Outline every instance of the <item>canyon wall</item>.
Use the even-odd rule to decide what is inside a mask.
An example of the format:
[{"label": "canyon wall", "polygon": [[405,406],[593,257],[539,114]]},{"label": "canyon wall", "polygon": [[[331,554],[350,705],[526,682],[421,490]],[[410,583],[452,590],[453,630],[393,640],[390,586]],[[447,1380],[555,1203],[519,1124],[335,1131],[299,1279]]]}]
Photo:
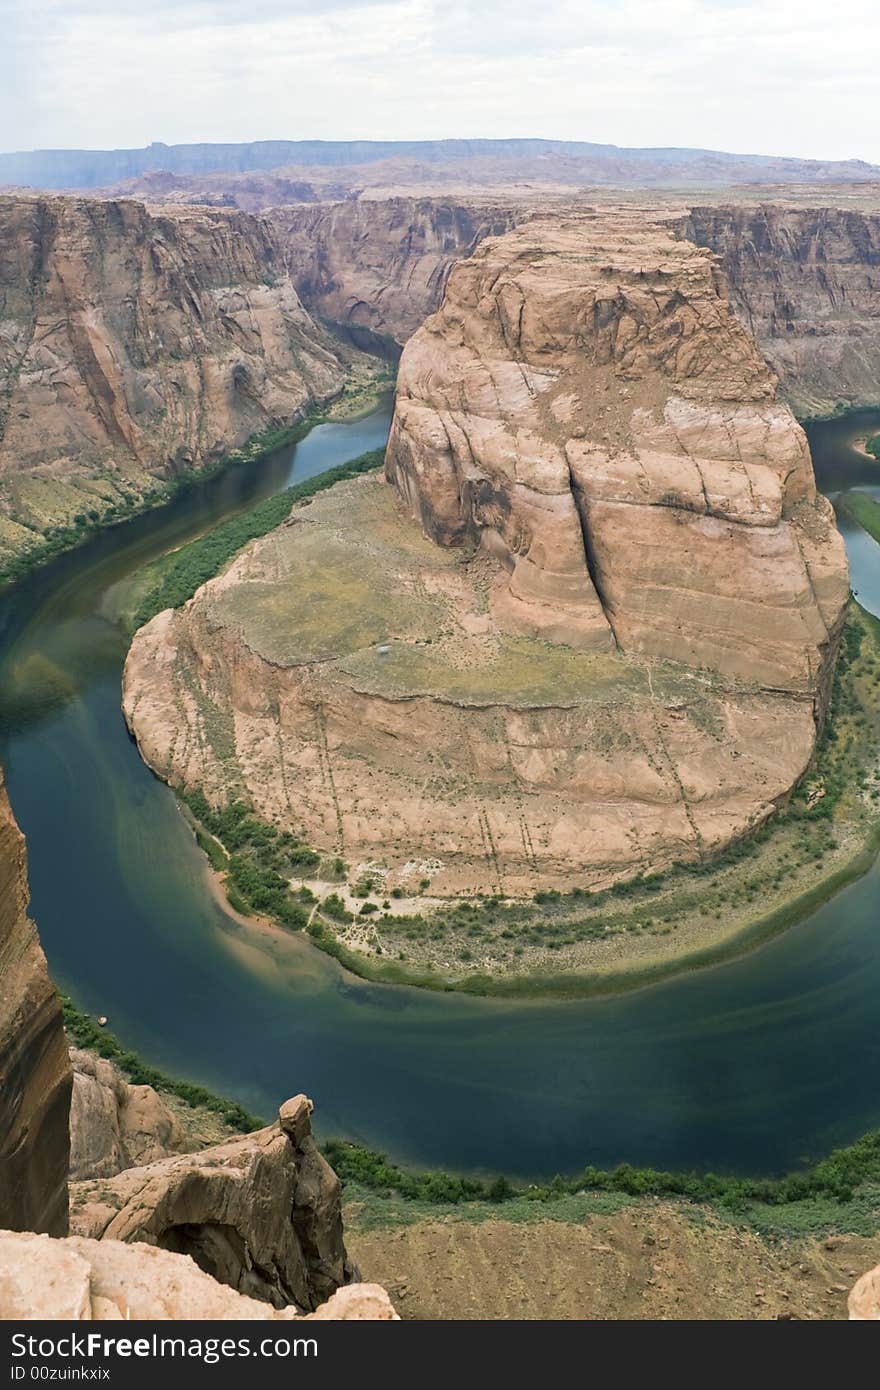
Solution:
[{"label": "canyon wall", "polygon": [[345,373],[336,349],[303,308],[285,270],[281,249],[268,222],[237,212],[206,210],[151,212],[136,202],[0,197],[0,556],[27,548],[44,531],[143,497],[158,481],[217,458],[258,431],[296,419],[316,401],[328,400],[341,390]]},{"label": "canyon wall", "polygon": [[69,1150],[68,1119],[71,1077],[59,1000],[48,978],[46,963],[33,922],[26,915],[28,897],[24,843],[0,780],[0,1228],[65,1234],[68,1223],[67,1175]]},{"label": "canyon wall", "polygon": [[779,375],[785,397],[799,416],[824,415],[841,406],[876,405],[880,400],[880,214],[834,207],[795,208],[765,204],[758,206],[696,206],[680,225],[683,236],[718,253],[730,283],[735,310],[756,338],[765,357]]},{"label": "canyon wall", "polygon": [[401,345],[439,305],[452,263],[470,254],[484,237],[507,231],[524,212],[514,206],[400,197],[381,200],[353,201],[276,209],[271,215],[282,242],[290,275],[304,304],[314,313],[348,327],[366,329]]}]

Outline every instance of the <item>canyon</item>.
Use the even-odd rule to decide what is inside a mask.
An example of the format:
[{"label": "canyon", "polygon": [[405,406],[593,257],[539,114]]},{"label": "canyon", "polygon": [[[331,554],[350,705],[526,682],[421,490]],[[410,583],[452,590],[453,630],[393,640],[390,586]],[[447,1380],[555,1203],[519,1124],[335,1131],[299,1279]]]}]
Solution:
[{"label": "canyon", "polygon": [[125,670],[124,710],[146,760],[167,780],[221,802],[232,788],[269,820],[303,835],[322,852],[381,869],[385,892],[427,873],[433,894],[530,892],[577,883],[593,888],[714,851],[766,820],[808,768],[823,713],[848,590],[845,555],[828,503],[816,493],[806,441],[749,335],[734,316],[714,257],[643,214],[605,213],[533,217],[454,264],[440,310],[408,341],[401,363],[384,482],[358,479],[294,512],[285,527],[246,550],[184,608],[161,614],[136,635]]},{"label": "canyon", "polygon": [[[352,357],[321,320],[404,350],[386,468],[295,509],[283,527],[245,550],[183,608],[164,612],[137,635],[125,672],[125,713],[147,761],[172,784],[205,790],[215,805],[241,794],[267,819],[407,892],[425,875],[432,895],[512,894],[577,885],[595,889],[711,854],[771,817],[809,766],[826,708],[848,590],[845,557],[828,505],[816,492],[807,444],[795,417],[873,400],[877,218],[861,210],[575,203],[566,192],[549,217],[533,196],[352,198],[296,180],[248,193],[254,210],[291,193],[308,201],[255,217],[229,208],[146,207],[124,199],[3,198],[2,357],[0,540],[10,556],[89,507],[101,518],[122,499],[149,499],[157,483],[211,464],[261,431],[286,425],[339,394]],[[62,1237],[67,1227],[68,1097],[73,1084],[72,1231],[67,1241],[0,1236],[0,1306],[19,1316],[395,1317],[382,1289],[345,1283],[354,1273],[342,1236],[339,1186],[311,1140],[310,1103],[296,1096],[272,1125],[245,1138],[194,1146],[152,1088],[130,1087],[95,1057],[67,1058],[60,1013],[27,910],[22,841],[4,805],[0,849],[7,912],[0,923],[0,1103],[4,1131],[0,1224]],[[643,1213],[602,1230],[598,1221],[572,1237],[581,1269],[588,1242],[622,1239],[627,1260],[649,1226]],[[578,1315],[620,1313],[619,1289],[610,1302],[577,1293]],[[392,1283],[394,1258],[360,1237],[373,1269]],[[451,1308],[425,1280],[417,1305],[429,1317]],[[40,1270],[57,1267],[61,1302],[43,1302]],[[651,1273],[642,1292],[650,1316],[683,1302],[654,1296]],[[661,1213],[656,1230],[683,1242],[676,1214]],[[502,1230],[500,1246],[521,1245],[526,1268],[536,1248]],[[846,1249],[863,1268],[877,1253],[867,1242]],[[731,1315],[733,1297],[687,1305]],[[838,1262],[814,1250],[817,1282]],[[415,1263],[436,1230],[412,1234]],[[875,1284],[867,1284],[856,1305],[876,1307]]]},{"label": "canyon", "polygon": [[[175,188],[144,190],[159,202],[151,207],[131,199],[0,195],[0,566],[38,550],[46,538],[81,531],[163,498],[169,481],[214,464],[267,431],[280,430],[339,394],[361,347],[395,353],[440,304],[452,267],[482,242],[548,211],[586,213],[591,205],[648,220],[662,216],[677,235],[717,252],[725,270],[734,310],[780,377],[782,396],[800,417],[873,402],[880,295],[876,273],[880,221],[867,192],[851,205],[801,206],[788,189],[773,203],[686,204],[681,193],[659,191],[647,202],[608,190],[589,200],[571,190],[501,184],[492,196],[479,186],[452,196],[354,196],[338,200],[339,188],[318,189],[311,203],[295,182],[281,185],[250,201],[251,211],[175,203]],[[328,333],[323,321],[339,326],[347,341]]]},{"label": "canyon", "polygon": [[53,528],[100,522],[148,499],[160,500],[162,483],[218,460],[260,432],[292,423],[341,392],[346,371],[339,348],[304,310],[284,268],[282,252],[266,222],[235,212],[194,209],[167,215],[131,201],[7,197],[0,206],[0,563],[35,546]]},{"label": "canyon", "polygon": [[394,1318],[385,1291],[371,1286],[345,1289],[360,1278],[343,1245],[340,1183],[317,1149],[311,1134],[311,1102],[300,1094],[282,1106],[275,1124],[252,1134],[205,1147],[187,1135],[165,1101],[150,1086],[132,1086],[109,1064],[88,1053],[68,1052],[59,997],[50,981],[34,923],[27,916],[27,879],[23,840],[0,788],[0,1235],[0,1318],[246,1317]]}]

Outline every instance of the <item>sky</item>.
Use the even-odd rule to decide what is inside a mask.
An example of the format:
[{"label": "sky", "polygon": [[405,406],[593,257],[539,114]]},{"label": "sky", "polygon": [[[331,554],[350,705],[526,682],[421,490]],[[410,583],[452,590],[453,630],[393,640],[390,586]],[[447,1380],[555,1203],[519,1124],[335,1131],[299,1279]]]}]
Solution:
[{"label": "sky", "polygon": [[880,161],[880,121],[877,116],[880,45],[877,0],[409,0],[0,0],[0,149],[139,147],[153,142],[540,136],[645,146],[694,146],[739,152]]}]

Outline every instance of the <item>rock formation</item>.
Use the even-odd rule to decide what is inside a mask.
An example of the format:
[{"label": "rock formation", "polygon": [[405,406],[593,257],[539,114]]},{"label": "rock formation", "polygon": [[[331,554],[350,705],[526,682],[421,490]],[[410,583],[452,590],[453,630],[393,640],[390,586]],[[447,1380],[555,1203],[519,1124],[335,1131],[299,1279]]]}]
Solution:
[{"label": "rock formation", "polygon": [[59,1001],[47,973],[46,963],[33,922],[26,915],[28,896],[24,844],[0,780],[0,1227],[64,1235],[68,1224],[67,1174],[69,1150],[68,1117],[71,1077]]},{"label": "rock formation", "polygon": [[383,863],[404,887],[427,859],[436,891],[526,892],[545,884],[602,884],[716,848],[767,816],[805,770],[811,757],[848,590],[844,552],[828,504],[816,494],[807,444],[748,334],[732,314],[714,258],[641,215],[538,219],[482,245],[452,270],[442,307],[404,349],[386,468],[403,510],[374,478],[348,484],[295,513],[285,527],[246,551],[183,610],[159,616],[135,638],[125,672],[124,708],[146,758],[160,774],[224,800],[241,790],[267,816],[350,860]]},{"label": "rock formation", "polygon": [[160,480],[220,456],[260,430],[294,420],[313,403],[338,394],[344,374],[335,347],[304,310],[285,271],[281,251],[268,223],[243,213],[202,209],[152,213],[139,203],[75,199],[0,197],[0,555],[33,544],[34,533],[145,494]]},{"label": "rock formation", "polygon": [[108,1241],[141,1242],[192,1256],[201,1269],[244,1295],[269,1301],[278,1308],[294,1302],[301,1310],[312,1310],[357,1273],[348,1263],[343,1243],[339,1181],[317,1149],[311,1134],[311,1101],[299,1095],[282,1106],[276,1123],[246,1136],[193,1154],[176,1156],[124,1171],[112,1178],[72,1185],[71,1229],[76,1234]]},{"label": "rock formation", "polygon": [[719,253],[731,287],[733,306],[755,336],[762,351],[779,376],[786,399],[800,417],[830,413],[837,406],[877,405],[880,395],[880,214],[832,206],[805,208],[782,207],[767,203],[759,206],[696,206],[681,224],[682,235]]},{"label": "rock formation", "polygon": [[70,1113],[70,1176],[73,1181],[114,1176],[124,1169],[142,1166],[196,1146],[189,1142],[177,1117],[152,1086],[129,1084],[109,1061],[85,1050],[71,1049],[73,1080]]},{"label": "rock formation", "polygon": [[275,1308],[222,1285],[198,1267],[191,1257],[147,1245],[95,1240],[72,1236],[60,1241],[41,1235],[0,1232],[0,1319],[21,1321],[200,1320],[250,1321],[259,1320],[397,1320],[397,1316],[385,1291],[376,1285],[359,1284],[340,1289],[304,1319],[295,1307]]},{"label": "rock formation", "polygon": [[470,255],[481,240],[509,229],[526,211],[513,205],[399,197],[382,200],[365,200],[276,209],[272,215],[292,279],[304,304],[313,312],[350,328],[364,329],[401,345],[440,304],[451,265],[458,259]]},{"label": "rock formation", "polygon": [[401,364],[396,411],[387,456],[387,474],[426,533],[443,545],[477,541],[497,553],[507,574],[494,598],[500,617],[513,628],[592,649],[610,646],[684,662],[758,684],[805,694],[821,692],[847,592],[845,560],[829,503],[817,496],[805,435],[776,395],[775,384],[753,343],[732,314],[712,258],[642,220],[587,216],[554,222],[537,220],[481,247],[472,259],[455,267],[442,308],[410,342]]},{"label": "rock formation", "polygon": [[880,1265],[868,1272],[860,1278],[850,1293],[848,1303],[850,1320],[880,1320]]}]

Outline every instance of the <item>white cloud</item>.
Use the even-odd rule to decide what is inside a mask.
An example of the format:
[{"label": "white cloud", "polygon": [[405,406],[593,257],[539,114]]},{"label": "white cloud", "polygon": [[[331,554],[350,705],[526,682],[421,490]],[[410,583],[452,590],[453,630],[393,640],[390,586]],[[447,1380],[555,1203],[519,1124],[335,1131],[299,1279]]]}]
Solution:
[{"label": "white cloud", "polygon": [[84,0],[0,0],[4,45],[0,57],[0,145],[7,149],[41,146],[139,146],[150,142],[279,138],[438,138],[448,136],[539,135],[631,145],[690,145],[750,152],[880,160],[880,132],[873,114],[880,62],[880,33],[873,0],[764,0],[403,0]]}]

